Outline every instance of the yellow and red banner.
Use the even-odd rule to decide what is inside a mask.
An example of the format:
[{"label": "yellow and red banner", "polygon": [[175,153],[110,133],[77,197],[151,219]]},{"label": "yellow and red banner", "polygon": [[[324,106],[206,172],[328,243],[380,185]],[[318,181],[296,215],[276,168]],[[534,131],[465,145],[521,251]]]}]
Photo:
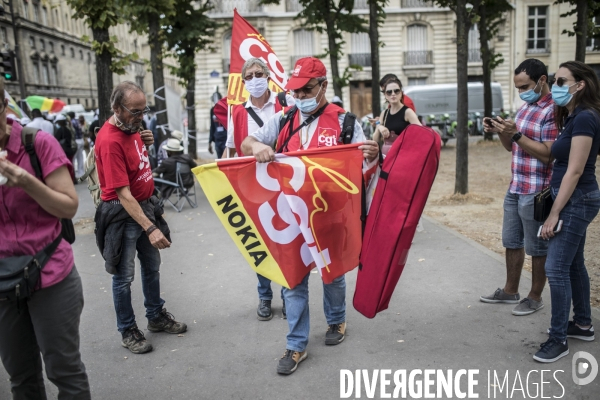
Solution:
[{"label": "yellow and red banner", "polygon": [[233,105],[243,103],[249,98],[249,94],[245,88],[241,74],[243,65],[245,61],[253,57],[259,58],[266,64],[270,71],[269,89],[275,92],[282,92],[287,82],[287,75],[281,63],[272,48],[260,33],[234,9],[234,13],[231,44],[230,66],[227,99],[229,105]]},{"label": "yellow and red banner", "polygon": [[294,288],[314,267],[318,268],[325,283],[329,283],[358,265],[362,242],[361,205],[362,152],[358,148],[359,144],[328,147],[282,154],[277,154],[274,162],[257,163],[254,157],[245,157],[219,160],[215,163],[197,167],[193,171],[216,214],[242,254],[254,271],[288,288]]}]

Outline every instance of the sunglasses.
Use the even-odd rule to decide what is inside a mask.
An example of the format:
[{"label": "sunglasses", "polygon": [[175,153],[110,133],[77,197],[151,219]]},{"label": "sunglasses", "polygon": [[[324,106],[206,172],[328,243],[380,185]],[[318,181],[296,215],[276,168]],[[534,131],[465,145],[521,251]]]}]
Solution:
[{"label": "sunglasses", "polygon": [[401,93],[401,89],[395,89],[393,90],[386,90],[385,93],[386,95],[391,96],[393,94],[399,95],[397,94]]},{"label": "sunglasses", "polygon": [[318,83],[312,86],[306,86],[302,88],[296,90],[292,90],[292,93],[296,94],[303,93],[306,95],[310,95],[311,94],[313,89],[321,84]]},{"label": "sunglasses", "polygon": [[254,77],[258,78],[262,78],[265,75],[264,72],[255,72],[254,74],[250,73],[244,76],[244,80],[249,81],[253,79]]},{"label": "sunglasses", "polygon": [[143,110],[139,111],[132,111],[130,110],[122,104],[120,105],[134,117],[138,116],[141,114],[145,115],[149,113],[150,111],[150,109],[147,105]]},{"label": "sunglasses", "polygon": [[555,79],[554,77],[550,82],[551,86],[552,85],[556,84],[556,86],[561,87],[566,84],[569,80],[570,79],[560,77],[562,78],[560,78]]}]

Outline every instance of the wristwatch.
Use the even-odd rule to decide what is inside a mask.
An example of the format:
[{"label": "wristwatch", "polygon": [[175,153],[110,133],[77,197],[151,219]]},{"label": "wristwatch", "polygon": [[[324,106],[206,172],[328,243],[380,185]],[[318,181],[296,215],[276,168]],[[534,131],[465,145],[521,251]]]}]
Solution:
[{"label": "wristwatch", "polygon": [[518,142],[518,140],[522,137],[522,133],[518,132],[516,133],[512,136],[512,142]]}]

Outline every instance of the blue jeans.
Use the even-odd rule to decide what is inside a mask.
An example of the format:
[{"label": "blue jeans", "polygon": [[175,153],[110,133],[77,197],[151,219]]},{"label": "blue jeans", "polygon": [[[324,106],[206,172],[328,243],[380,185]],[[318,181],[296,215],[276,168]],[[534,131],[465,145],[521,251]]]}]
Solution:
[{"label": "blue jeans", "polygon": [[[562,341],[566,340],[567,331],[571,301],[573,302],[574,322],[582,326],[591,325],[590,284],[589,277],[584,262],[584,250],[587,227],[596,216],[600,208],[600,191],[597,190],[583,194],[580,189],[575,189],[573,195],[560,213],[559,219],[563,221],[562,230],[549,240],[549,246],[545,268],[551,291],[552,311],[550,336]],[[558,189],[552,188],[553,199],[557,195]]]},{"label": "blue jeans", "polygon": [[536,236],[541,224],[533,219],[534,211],[534,200],[535,194],[518,194],[507,191],[505,196],[503,208],[504,208],[502,232],[502,237],[503,247],[510,249],[520,249],[525,248],[526,254],[535,257],[542,257],[547,255],[548,242]]},{"label": "blue jeans", "polygon": [[[308,273],[301,283],[292,289],[283,288],[283,294],[286,306],[289,331],[287,338],[287,344],[286,348],[294,351],[303,352],[307,347],[310,328],[309,301],[309,297],[308,278],[312,274]],[[345,301],[346,293],[345,275],[333,280],[332,284],[323,284],[323,307],[327,323],[329,325],[345,322],[346,316],[346,305]]]},{"label": "blue jeans", "polygon": [[[258,279],[258,283],[257,288],[260,301],[261,300],[272,300],[273,294],[271,287],[271,280],[261,275],[257,274]],[[283,298],[283,288],[282,286],[281,295],[282,300]]]},{"label": "blue jeans", "polygon": [[131,284],[134,280],[135,268],[135,258],[136,252],[141,265],[142,290],[144,295],[144,305],[146,309],[146,316],[148,320],[155,319],[162,309],[165,302],[160,296],[160,268],[161,260],[159,250],[153,247],[141,226],[133,220],[129,220],[125,224],[123,235],[123,241],[121,257],[116,273],[113,277],[113,297],[117,320],[118,331],[122,333],[136,324],[135,317],[131,301]]}]

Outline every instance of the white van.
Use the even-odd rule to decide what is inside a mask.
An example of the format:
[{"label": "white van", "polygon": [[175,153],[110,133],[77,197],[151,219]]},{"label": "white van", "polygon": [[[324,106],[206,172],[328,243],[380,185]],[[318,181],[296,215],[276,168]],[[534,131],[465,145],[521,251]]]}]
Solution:
[{"label": "white van", "polygon": [[[456,117],[457,109],[457,84],[436,84],[432,85],[409,86],[404,89],[404,93],[410,97],[413,101],[418,115],[423,116],[428,116],[432,114],[438,116],[448,113],[453,121]],[[483,83],[468,83],[469,102],[469,113],[479,112],[482,116],[484,112],[483,87]],[[492,83],[492,110],[498,115],[503,105],[503,99],[500,83]]]}]

